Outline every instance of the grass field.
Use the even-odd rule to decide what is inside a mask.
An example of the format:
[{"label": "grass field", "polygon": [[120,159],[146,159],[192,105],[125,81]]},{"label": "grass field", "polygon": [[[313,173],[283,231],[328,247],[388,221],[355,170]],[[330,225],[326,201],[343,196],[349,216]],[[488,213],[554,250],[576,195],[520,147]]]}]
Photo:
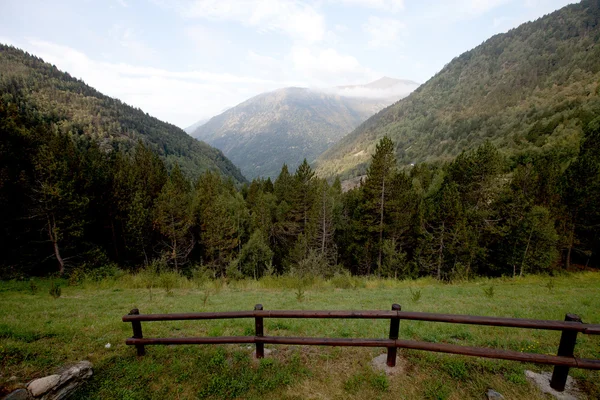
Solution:
[{"label": "grass field", "polygon": [[[359,309],[388,310],[393,302],[401,304],[402,310],[561,320],[567,312],[579,314],[586,323],[600,323],[600,273],[587,272],[550,278],[532,276],[519,279],[483,279],[457,284],[441,284],[429,279],[406,281],[352,279],[347,277],[331,281],[314,281],[300,291],[292,278],[267,278],[260,281],[234,282],[191,280],[174,276],[158,277],[150,285],[140,276],[125,275],[97,282],[85,281],[73,287],[61,280],[61,296],[55,300],[49,293],[51,282],[47,280],[0,282],[0,396],[32,379],[53,373],[63,365],[86,359],[94,363],[94,377],[75,397],[79,399],[191,399],[195,398],[346,399],[481,399],[488,388],[493,388],[509,399],[544,399],[543,395],[525,379],[524,370],[550,371],[551,367],[505,361],[474,358],[417,351],[399,350],[405,372],[389,377],[374,371],[369,362],[386,349],[266,346],[274,351],[259,362],[252,358],[252,347],[237,345],[211,346],[147,346],[147,356],[137,359],[134,348],[125,346],[124,340],[131,335],[131,324],[121,322],[121,317],[134,307],[144,313],[251,310],[256,303],[262,303],[265,309]],[[401,321],[400,338],[491,347],[556,355],[560,332],[555,332],[406,321]],[[384,320],[273,320],[265,319],[265,335],[387,338],[389,322]],[[188,336],[253,335],[254,321],[250,319],[143,323],[144,337]],[[571,375],[579,381],[581,389],[591,399],[600,399],[600,372],[571,369]],[[579,335],[576,356],[600,359],[600,337]]]}]

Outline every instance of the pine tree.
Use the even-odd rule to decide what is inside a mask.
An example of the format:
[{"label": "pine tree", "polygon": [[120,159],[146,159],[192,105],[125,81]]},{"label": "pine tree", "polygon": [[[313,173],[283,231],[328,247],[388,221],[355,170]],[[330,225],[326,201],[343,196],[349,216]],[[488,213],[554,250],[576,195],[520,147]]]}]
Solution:
[{"label": "pine tree", "polygon": [[187,263],[189,254],[192,252],[195,242],[191,229],[193,224],[192,207],[192,202],[190,190],[190,186],[177,165],[176,164],[167,181],[157,199],[156,206],[156,210],[155,223],[159,232],[164,236],[163,244],[166,250],[165,255],[169,264],[173,265],[176,272],[179,272],[181,266]]},{"label": "pine tree", "polygon": [[375,154],[372,156],[371,163],[367,171],[367,176],[364,185],[365,201],[367,210],[366,221],[369,230],[377,235],[376,243],[377,253],[377,269],[381,268],[382,262],[384,233],[387,231],[386,216],[387,208],[393,182],[393,177],[396,170],[396,164],[394,144],[391,139],[386,136],[377,144]]}]

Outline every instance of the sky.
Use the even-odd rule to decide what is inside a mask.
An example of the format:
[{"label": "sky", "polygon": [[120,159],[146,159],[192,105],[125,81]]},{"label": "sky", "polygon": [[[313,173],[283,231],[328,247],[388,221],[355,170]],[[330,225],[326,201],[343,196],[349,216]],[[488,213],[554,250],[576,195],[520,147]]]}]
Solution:
[{"label": "sky", "polygon": [[184,128],[199,120],[219,114],[222,110],[263,92],[290,86],[325,88],[340,85],[363,84],[385,76],[424,83],[454,58],[489,38],[575,2],[569,0],[226,0],[0,0],[0,43],[11,44],[38,56],[110,96],[115,97],[156,117]]}]

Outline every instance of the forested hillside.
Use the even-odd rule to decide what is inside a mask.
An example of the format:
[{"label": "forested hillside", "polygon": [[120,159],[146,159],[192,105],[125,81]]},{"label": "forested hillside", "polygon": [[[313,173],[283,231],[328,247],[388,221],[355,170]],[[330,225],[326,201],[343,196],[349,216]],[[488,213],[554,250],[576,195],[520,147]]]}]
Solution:
[{"label": "forested hillside", "polygon": [[170,169],[178,164],[187,176],[196,177],[205,171],[212,170],[231,177],[238,182],[246,181],[238,168],[234,165],[218,150],[204,143],[191,138],[182,129],[152,117],[140,110],[127,105],[118,100],[104,95],[77,79],[36,57],[13,47],[0,44],[0,92],[1,100],[5,107],[17,106],[18,111],[32,114],[36,120],[44,120],[51,131],[68,134],[72,136],[86,136],[95,140],[103,151],[117,149],[128,151],[134,147],[139,140],[143,141],[150,149],[160,155]]},{"label": "forested hillside", "polygon": [[395,153],[401,166],[425,161],[450,160],[464,150],[474,148],[489,140],[506,154],[517,155],[532,150],[539,151],[554,148],[568,155],[575,155],[583,128],[600,110],[600,3],[596,0],[583,0],[537,20],[523,25],[504,34],[496,35],[479,46],[454,59],[432,78],[409,96],[375,115],[323,154],[318,161],[318,173],[322,176],[334,176],[341,173],[344,178],[364,174],[368,160],[378,140],[387,134],[396,144]]},{"label": "forested hillside", "polygon": [[[299,166],[305,158],[311,163],[324,151],[373,114],[419,87],[415,82],[384,78],[366,85],[333,88],[331,92],[327,92],[295,87],[281,89],[256,96],[214,117],[194,131],[192,135],[218,148],[239,167],[246,177],[276,177],[285,162],[291,169]],[[358,97],[353,93],[362,90],[373,94],[383,93],[376,97]]]}]

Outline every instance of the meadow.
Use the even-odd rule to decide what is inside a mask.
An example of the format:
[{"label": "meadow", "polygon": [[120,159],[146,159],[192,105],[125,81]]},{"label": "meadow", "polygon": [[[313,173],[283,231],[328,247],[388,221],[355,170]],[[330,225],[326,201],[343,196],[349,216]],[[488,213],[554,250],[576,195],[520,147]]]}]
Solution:
[{"label": "meadow", "polygon": [[[371,360],[386,349],[286,346],[266,345],[272,352],[259,362],[252,357],[253,346],[244,345],[200,346],[147,346],[145,357],[137,358],[135,348],[124,345],[125,339],[131,336],[131,324],[122,322],[121,317],[135,307],[146,313],[250,310],[259,302],[266,309],[292,309],[389,310],[394,302],[401,304],[403,310],[541,319],[562,320],[567,312],[579,314],[586,323],[600,323],[600,272],[584,272],[555,276],[529,276],[521,278],[478,279],[459,283],[445,284],[429,279],[399,281],[339,275],[329,280],[300,281],[290,277],[266,277],[258,281],[248,280],[237,281],[190,279],[171,273],[156,275],[122,273],[102,279],[0,281],[0,396],[33,379],[53,373],[64,365],[86,359],[94,364],[94,376],[73,398],[80,399],[244,398],[249,399],[453,399],[482,398],[489,387],[512,399],[545,399],[538,389],[526,380],[524,370],[551,371],[552,367],[521,363],[399,349],[403,372],[391,376],[372,370]],[[409,321],[401,321],[400,338],[499,348],[556,355],[560,332],[541,331]],[[265,335],[300,336],[386,338],[390,322],[384,320],[307,320],[265,319]],[[237,320],[149,322],[142,324],[145,337],[254,335],[254,320]],[[600,398],[600,372],[572,369],[570,375],[578,380],[581,391],[591,399]],[[580,357],[600,359],[600,337],[579,335],[575,354]],[[60,293],[50,294],[53,285],[60,285]]]}]

